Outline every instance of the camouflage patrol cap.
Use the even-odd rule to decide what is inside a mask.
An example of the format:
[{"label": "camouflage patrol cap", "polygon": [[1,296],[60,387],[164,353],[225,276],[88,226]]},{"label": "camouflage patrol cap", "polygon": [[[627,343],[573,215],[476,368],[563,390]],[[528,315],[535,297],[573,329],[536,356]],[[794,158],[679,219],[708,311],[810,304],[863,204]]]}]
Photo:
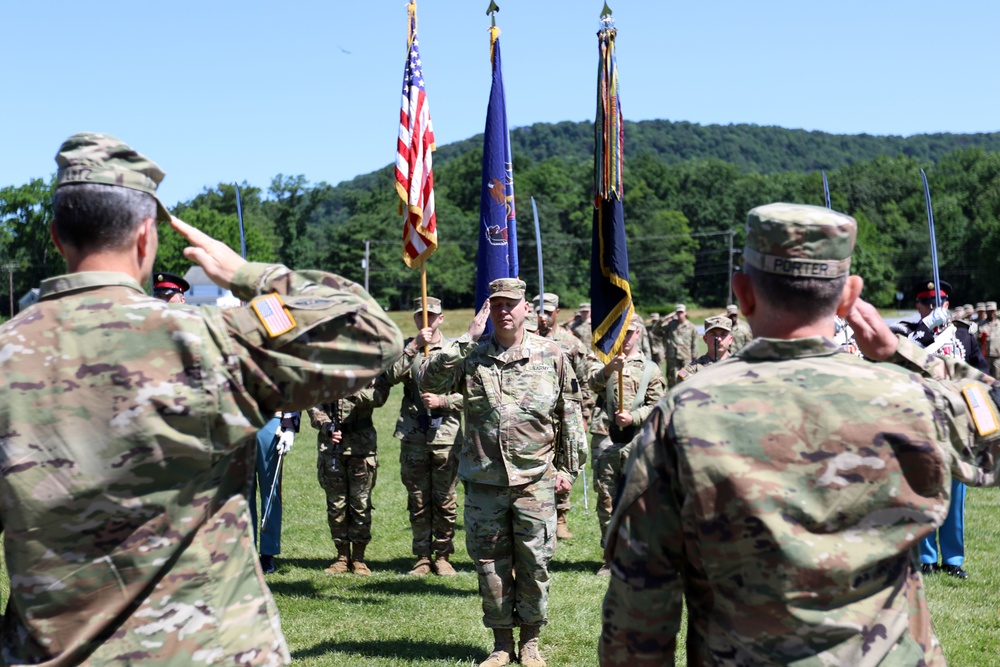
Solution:
[{"label": "camouflage patrol cap", "polygon": [[530,309],[526,314],[525,318],[524,325],[525,330],[534,333],[538,331],[538,317],[536,312]]},{"label": "camouflage patrol cap", "polygon": [[678,303],[675,308],[675,312],[686,312],[686,305],[682,303]]},{"label": "camouflage patrol cap", "polygon": [[726,310],[727,315],[738,315],[738,307],[734,304],[728,304]]},{"label": "camouflage patrol cap", "polygon": [[719,315],[706,318],[704,322],[704,330],[706,334],[713,329],[722,329],[728,333],[732,333],[732,325],[730,319],[725,315]]},{"label": "camouflage patrol cap", "polygon": [[580,311],[589,311],[591,310],[591,306],[590,302],[581,302],[578,307]]},{"label": "camouflage patrol cap", "polygon": [[524,292],[526,288],[525,282],[516,278],[499,278],[489,283],[489,298],[496,297],[501,297],[519,300],[524,298]]},{"label": "camouflage patrol cap", "polygon": [[147,193],[155,199],[157,207],[157,221],[169,222],[171,217],[166,208],[156,196],[156,191],[165,174],[157,164],[131,148],[119,139],[107,134],[82,132],[75,134],[63,142],[55,158],[58,166],[56,188],[66,184],[85,183],[123,187]]},{"label": "camouflage patrol cap", "polygon": [[997,311],[997,303],[994,301],[987,301],[985,304],[985,310],[988,312],[994,311],[993,312]]},{"label": "camouflage patrol cap", "polygon": [[536,296],[532,303],[538,304],[540,300],[543,302],[544,309],[546,312],[555,310],[559,308],[559,297],[554,293],[546,292],[543,294]]},{"label": "camouflage patrol cap", "polygon": [[[430,314],[440,314],[442,311],[442,305],[440,299],[428,296],[427,299],[427,312]],[[423,300],[421,296],[413,300],[413,312],[414,314],[423,312]]]},{"label": "camouflage patrol cap", "polygon": [[975,308],[976,311],[985,311],[986,307],[986,306],[985,302],[977,302]]},{"label": "camouflage patrol cap", "polygon": [[823,279],[835,279],[848,274],[857,231],[857,223],[852,217],[822,207],[798,204],[775,203],[753,208],[748,214],[746,225],[747,240],[743,255],[746,264],[764,272],[787,276]]},{"label": "camouflage patrol cap", "polygon": [[635,330],[641,332],[645,329],[641,319],[637,316],[633,315],[630,320],[626,330],[629,331]]}]

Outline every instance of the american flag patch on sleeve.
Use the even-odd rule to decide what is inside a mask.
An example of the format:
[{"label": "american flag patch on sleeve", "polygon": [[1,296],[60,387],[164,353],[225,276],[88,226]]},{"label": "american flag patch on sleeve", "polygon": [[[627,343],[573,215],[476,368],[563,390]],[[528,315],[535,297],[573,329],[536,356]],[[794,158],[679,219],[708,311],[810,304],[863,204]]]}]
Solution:
[{"label": "american flag patch on sleeve", "polygon": [[255,298],[251,303],[253,309],[263,324],[270,337],[276,337],[295,328],[296,324],[290,313],[285,308],[283,303],[276,293]]},{"label": "american flag patch on sleeve", "polygon": [[969,408],[977,430],[980,436],[987,436],[1000,430],[996,414],[990,405],[991,401],[979,385],[969,385],[961,391]]}]

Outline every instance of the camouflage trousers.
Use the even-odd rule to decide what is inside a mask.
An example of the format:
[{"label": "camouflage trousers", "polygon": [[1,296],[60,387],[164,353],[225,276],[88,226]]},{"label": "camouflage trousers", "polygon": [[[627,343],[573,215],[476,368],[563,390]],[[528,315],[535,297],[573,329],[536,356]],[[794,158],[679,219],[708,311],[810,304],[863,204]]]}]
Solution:
[{"label": "camouflage trousers", "polygon": [[371,493],[377,478],[377,459],[375,453],[368,456],[351,456],[335,453],[333,445],[327,441],[325,445],[321,442],[317,465],[319,482],[326,494],[327,519],[332,539],[337,546],[349,543],[366,544],[371,541]]},{"label": "camouflage trousers", "polygon": [[457,515],[457,492],[458,448],[454,445],[432,445],[402,441],[400,449],[401,480],[408,493],[407,504],[413,538],[412,543],[413,554],[419,557],[430,557],[434,552],[439,556],[455,553],[453,541]]},{"label": "camouflage trousers", "polygon": [[591,448],[593,479],[593,487],[597,495],[597,512],[601,533],[601,544],[604,545],[606,532],[613,510],[613,506],[621,476],[621,454],[624,444],[616,444],[606,435],[594,434]]},{"label": "camouflage trousers", "polygon": [[687,365],[688,361],[667,358],[666,363],[666,367],[665,378],[667,382],[668,388],[670,388],[677,384],[677,373]]},{"label": "camouflage trousers", "polygon": [[516,486],[496,486],[466,482],[464,516],[466,531],[466,545],[477,571],[484,615],[483,624],[489,628],[514,628],[521,624],[541,625],[546,623],[549,580],[548,566],[556,548],[555,471],[551,466],[537,482]]},{"label": "camouflage trousers", "polygon": [[1000,358],[994,357],[989,357],[987,360],[989,364],[989,373],[993,378],[1000,379]]}]

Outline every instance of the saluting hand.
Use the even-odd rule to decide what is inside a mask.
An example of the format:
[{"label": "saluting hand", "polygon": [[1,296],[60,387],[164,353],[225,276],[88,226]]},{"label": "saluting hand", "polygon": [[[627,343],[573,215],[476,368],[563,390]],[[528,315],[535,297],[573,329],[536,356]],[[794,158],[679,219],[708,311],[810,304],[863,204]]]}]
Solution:
[{"label": "saluting hand", "polygon": [[208,277],[219,286],[225,289],[231,289],[233,275],[247,262],[239,254],[224,243],[209,236],[203,232],[171,215],[171,226],[191,244],[183,250],[184,257],[202,267]]},{"label": "saluting hand", "polygon": [[490,314],[490,306],[489,299],[486,299],[474,318],[468,329],[468,333],[472,339],[478,341],[483,333]]},{"label": "saluting hand", "polygon": [[866,358],[878,361],[882,361],[889,358],[896,350],[898,346],[898,340],[895,334],[891,331],[874,306],[858,298],[846,319],[853,329],[855,340],[861,352]]}]

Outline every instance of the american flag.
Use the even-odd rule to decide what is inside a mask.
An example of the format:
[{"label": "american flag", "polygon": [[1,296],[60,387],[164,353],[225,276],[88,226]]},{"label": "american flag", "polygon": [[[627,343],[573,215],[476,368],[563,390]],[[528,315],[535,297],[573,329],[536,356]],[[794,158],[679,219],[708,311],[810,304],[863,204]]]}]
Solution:
[{"label": "american flag", "polygon": [[415,26],[415,16],[411,16],[411,41],[405,68],[396,161],[396,189],[407,210],[403,233],[403,260],[409,267],[419,267],[437,248],[436,219],[433,188],[432,153],[435,149],[433,130],[427,101]]}]

